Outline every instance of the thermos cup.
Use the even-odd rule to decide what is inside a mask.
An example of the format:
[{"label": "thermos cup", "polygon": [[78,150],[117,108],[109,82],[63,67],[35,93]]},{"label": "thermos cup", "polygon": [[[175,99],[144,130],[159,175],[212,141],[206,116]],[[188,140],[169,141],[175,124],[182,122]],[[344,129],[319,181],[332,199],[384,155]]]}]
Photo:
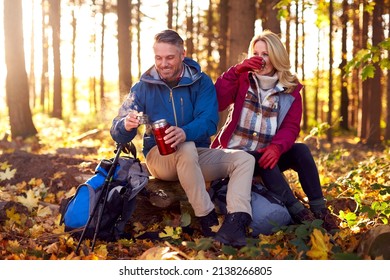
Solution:
[{"label": "thermos cup", "polygon": [[152,128],[159,151],[161,155],[168,155],[174,153],[176,150],[176,148],[172,148],[170,144],[166,144],[163,138],[165,137],[166,133],[165,134],[166,129],[170,127],[170,126],[165,119],[160,119],[152,124]]}]

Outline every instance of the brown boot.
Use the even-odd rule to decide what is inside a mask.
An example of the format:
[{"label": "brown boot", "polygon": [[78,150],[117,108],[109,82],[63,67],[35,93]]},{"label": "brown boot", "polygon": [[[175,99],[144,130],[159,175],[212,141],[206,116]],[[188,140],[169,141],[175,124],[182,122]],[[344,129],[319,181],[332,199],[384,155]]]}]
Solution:
[{"label": "brown boot", "polygon": [[338,230],[341,220],[335,215],[330,212],[328,208],[322,208],[322,209],[314,211],[313,212],[316,219],[320,219],[323,220],[323,228],[330,232],[331,231]]},{"label": "brown boot", "polygon": [[298,213],[294,215],[291,215],[295,223],[300,224],[304,223],[305,221],[310,222],[314,221],[316,218],[312,212],[309,209],[305,208]]},{"label": "brown boot", "polygon": [[215,232],[212,231],[212,227],[217,225],[219,224],[218,217],[214,208],[210,213],[205,216],[201,217],[199,217],[202,233],[205,237],[211,237],[215,236]]}]

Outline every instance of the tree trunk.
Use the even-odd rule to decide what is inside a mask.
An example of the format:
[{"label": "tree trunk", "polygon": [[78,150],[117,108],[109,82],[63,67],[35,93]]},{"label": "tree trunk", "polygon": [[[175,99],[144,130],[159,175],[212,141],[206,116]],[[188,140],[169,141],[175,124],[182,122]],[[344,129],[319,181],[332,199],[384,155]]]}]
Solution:
[{"label": "tree trunk", "polygon": [[62,100],[61,69],[60,46],[60,14],[61,0],[50,0],[50,14],[49,18],[52,29],[53,58],[54,73],[53,96],[53,107],[52,116],[56,118],[62,119]]},{"label": "tree trunk", "polygon": [[119,71],[119,86],[120,100],[123,100],[125,96],[129,93],[132,83],[131,63],[131,59],[130,22],[131,24],[130,14],[131,0],[118,0],[117,3],[118,29],[118,49]]},{"label": "tree trunk", "polygon": [[228,48],[229,57],[228,58],[228,65],[231,66],[236,64],[244,58],[243,55],[247,52],[249,43],[254,35],[254,29],[256,17],[256,0],[243,0],[241,1],[229,1],[229,19]]},{"label": "tree trunk", "polygon": [[278,10],[273,8],[279,1],[280,0],[270,0],[272,1],[266,0],[268,1],[262,0],[260,6],[260,11],[259,9],[261,20],[262,26],[263,30],[264,30],[268,29],[277,34],[281,33],[280,21],[277,16],[278,12]]},{"label": "tree trunk", "polygon": [[186,15],[187,13],[186,22],[186,30],[187,34],[186,39],[186,56],[192,58],[194,53],[194,48],[193,35],[194,31],[193,20],[194,22],[193,13],[193,1],[191,0],[190,1],[189,5],[186,1]]},{"label": "tree trunk", "polygon": [[[302,103],[303,107],[302,122],[302,128],[303,130],[307,130],[308,124],[308,117],[307,102],[306,91],[306,87],[303,87],[302,92]],[[301,24],[302,34],[302,44],[301,50],[302,48],[301,57],[301,62],[302,76],[301,81],[304,85],[305,83],[305,29],[305,25]],[[302,23],[304,22],[305,1],[303,0],[302,0],[302,4],[301,17]]]},{"label": "tree trunk", "polygon": [[[48,90],[49,88],[48,65],[48,44],[49,46],[48,39],[48,26],[45,19],[48,15],[47,6],[47,0],[42,0],[42,59],[41,78],[40,101],[41,108],[42,112],[45,112],[45,105],[50,103],[47,101],[49,100],[48,96],[49,94]],[[50,112],[50,108],[47,108],[46,112]]]},{"label": "tree trunk", "polygon": [[226,71],[228,66],[227,65],[227,55],[228,33],[228,26],[229,14],[228,1],[220,1],[218,8],[219,14],[219,28],[220,32],[219,36],[218,49],[219,57],[220,57],[217,71],[219,75]]},{"label": "tree trunk", "polygon": [[4,0],[4,27],[5,59],[7,71],[6,82],[6,94],[9,113],[11,132],[11,137],[14,139],[18,137],[27,138],[27,137],[36,135],[37,131],[33,123],[32,116],[29,104],[29,90],[28,79],[25,67],[25,61],[23,37],[22,10],[21,0]]},{"label": "tree trunk", "polygon": [[330,21],[329,28],[329,85],[328,106],[328,110],[327,121],[330,126],[327,132],[327,138],[328,142],[332,143],[333,141],[333,133],[331,125],[332,125],[332,121],[333,97],[333,73],[332,69],[333,61],[333,45],[332,47],[333,39],[333,0],[330,0],[329,5],[329,17]]},{"label": "tree trunk", "polygon": [[76,45],[77,25],[77,19],[75,15],[75,11],[74,10],[76,7],[76,0],[73,0],[72,3],[74,8],[71,13],[72,13],[72,59],[71,57],[72,65],[72,74],[71,81],[72,85],[71,94],[71,103],[72,113],[76,113],[77,110],[76,105],[76,78],[75,73],[76,53]]},{"label": "tree trunk", "polygon": [[340,115],[342,118],[340,125],[341,129],[345,130],[349,130],[349,111],[348,113],[349,102],[347,85],[347,81],[345,77],[345,71],[344,67],[346,66],[347,60],[347,35],[348,13],[348,0],[343,0],[343,15],[341,16],[342,24],[342,60],[340,66],[339,65],[340,71],[341,96],[340,105]]},{"label": "tree trunk", "polygon": [[[359,99],[360,101],[359,121],[360,121],[358,134],[362,141],[365,142],[367,138],[369,133],[368,128],[368,111],[370,106],[368,96],[368,91],[371,86],[371,79],[367,79],[362,82],[362,90],[360,93],[361,95]],[[363,14],[363,18],[362,39],[362,47],[367,46],[368,38],[368,33],[370,22],[370,16],[368,12],[364,10]]]},{"label": "tree trunk", "polygon": [[[380,124],[382,108],[382,90],[383,86],[382,81],[382,71],[378,64],[375,64],[375,74],[372,80],[372,85],[369,90],[369,109],[369,113],[368,130],[367,145],[375,145],[381,143],[381,131]],[[375,2],[376,4],[374,8],[373,15],[372,26],[373,32],[372,39],[372,43],[375,47],[384,39],[383,30],[382,20],[384,1],[382,0],[376,0]]]},{"label": "tree trunk", "polygon": [[104,62],[105,36],[105,27],[106,7],[106,2],[107,1],[103,0],[102,5],[102,19],[101,26],[102,30],[101,35],[100,59],[100,108],[105,109],[105,94],[104,87],[105,83],[104,74]]}]

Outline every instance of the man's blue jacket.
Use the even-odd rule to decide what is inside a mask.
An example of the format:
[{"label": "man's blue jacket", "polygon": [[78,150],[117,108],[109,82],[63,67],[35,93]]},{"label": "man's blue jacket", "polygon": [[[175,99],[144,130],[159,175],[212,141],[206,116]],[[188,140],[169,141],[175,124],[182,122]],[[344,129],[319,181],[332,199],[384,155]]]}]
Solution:
[{"label": "man's blue jacket", "polygon": [[[193,60],[186,57],[183,62],[184,66],[184,73],[177,86],[170,88],[159,76],[154,65],[141,76],[140,81],[133,86],[127,98],[120,107],[118,115],[114,118],[110,132],[113,139],[118,143],[126,143],[131,141],[137,134],[136,128],[129,132],[125,130],[124,124],[124,120],[131,109],[148,115],[150,124],[161,119],[166,119],[170,125],[181,127],[184,131],[186,135],[186,141],[194,141],[197,147],[209,147],[210,143],[210,137],[216,133],[218,123],[219,119],[218,114],[218,107],[215,88],[211,78],[206,74],[202,72],[199,64]],[[145,156],[156,143],[153,134],[144,134],[143,139],[143,152]]]}]

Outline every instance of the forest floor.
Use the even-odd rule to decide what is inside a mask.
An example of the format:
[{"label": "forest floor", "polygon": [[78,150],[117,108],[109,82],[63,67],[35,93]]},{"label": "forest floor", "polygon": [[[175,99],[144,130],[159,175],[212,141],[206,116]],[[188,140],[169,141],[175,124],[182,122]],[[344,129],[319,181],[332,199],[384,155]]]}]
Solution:
[{"label": "forest floor", "polygon": [[[388,220],[390,216],[390,206],[387,202],[390,194],[390,153],[388,147],[369,148],[347,137],[337,138],[332,145],[323,140],[317,143],[314,138],[306,141],[313,150],[329,205],[342,221],[339,232],[330,234],[316,224],[292,225],[281,229],[269,236],[262,236],[251,241],[247,247],[239,249],[220,245],[207,238],[202,238],[197,230],[188,231],[180,228],[181,211],[178,207],[163,210],[153,206],[141,197],[131,221],[131,232],[135,238],[110,242],[98,241],[94,251],[89,250],[90,240],[85,241],[80,254],[73,252],[78,242],[64,231],[63,225],[59,225],[60,216],[58,211],[61,200],[73,194],[78,185],[93,174],[100,157],[112,157],[114,149],[106,140],[110,135],[98,131],[80,138],[76,141],[63,147],[44,143],[38,140],[26,141],[10,141],[6,138],[0,141],[0,259],[344,259],[364,259],[375,258],[379,259],[388,257],[372,251],[372,240],[363,245],[362,240],[368,238],[367,232],[376,228],[381,228],[380,234],[388,239],[380,242],[381,247],[390,246],[388,226]],[[287,174],[291,184],[298,196],[305,198],[294,174]]]}]

